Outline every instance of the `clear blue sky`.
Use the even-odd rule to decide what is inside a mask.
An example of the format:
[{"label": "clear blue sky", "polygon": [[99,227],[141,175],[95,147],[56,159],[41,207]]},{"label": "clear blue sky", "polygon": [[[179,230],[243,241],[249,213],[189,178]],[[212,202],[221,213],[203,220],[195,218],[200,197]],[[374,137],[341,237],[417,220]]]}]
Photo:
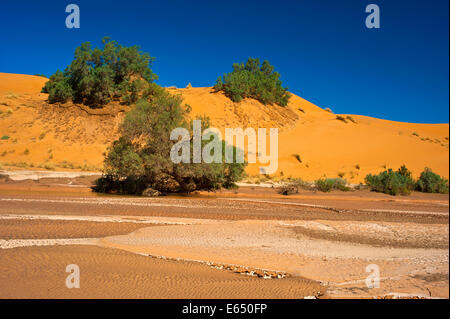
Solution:
[{"label": "clear blue sky", "polygon": [[[54,1],[45,0],[33,1],[0,0],[0,72],[32,74],[42,73],[48,76],[58,69],[63,69],[72,61],[74,49],[82,42],[89,41],[98,46],[103,36],[108,36],[124,45],[138,45],[156,59],[153,69],[158,75],[160,85],[184,87],[190,82],[194,86],[212,86],[219,75],[231,71],[231,63],[245,61],[249,56],[269,60],[281,74],[283,83],[293,92],[321,107],[329,107],[336,113],[362,114],[392,120],[426,123],[447,123],[449,116],[449,0],[371,0],[367,1],[351,0],[270,0],[206,0],[183,1],[173,0],[86,1],[82,0]],[[381,29],[367,29],[365,25],[365,6],[371,3],[378,4],[381,10]],[[65,25],[65,6],[70,3],[78,4],[81,11],[81,29],[67,29]]]}]

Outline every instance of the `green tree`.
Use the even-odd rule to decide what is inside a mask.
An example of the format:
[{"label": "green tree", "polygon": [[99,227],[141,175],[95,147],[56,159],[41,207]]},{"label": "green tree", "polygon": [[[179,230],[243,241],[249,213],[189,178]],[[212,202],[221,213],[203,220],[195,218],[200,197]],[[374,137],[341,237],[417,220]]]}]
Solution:
[{"label": "green tree", "polygon": [[264,104],[278,104],[285,107],[289,101],[290,95],[287,87],[283,87],[280,79],[280,73],[274,72],[274,68],[266,59],[261,66],[259,59],[249,58],[245,65],[242,63],[233,63],[233,71],[218,78],[214,87],[215,92],[222,91],[234,102],[239,102],[245,98],[253,98],[258,100]]},{"label": "green tree", "polygon": [[[190,130],[191,126],[187,118],[189,107],[182,108],[182,97],[169,94],[164,90],[153,89],[152,94],[138,102],[135,108],[128,112],[120,128],[120,138],[113,143],[106,156],[104,166],[104,176],[98,180],[94,190],[105,192],[111,192],[141,194],[145,189],[150,188],[166,193],[173,192],[191,192],[197,190],[214,190],[223,187],[230,188],[235,186],[235,182],[240,179],[244,172],[245,164],[233,163],[191,163],[181,163],[177,164],[173,163],[170,157],[170,151],[175,142],[170,139],[170,134],[173,129],[180,127]],[[209,118],[202,118],[202,128],[209,128]],[[222,153],[224,158],[226,143],[222,141]],[[191,148],[191,158],[193,153]]]},{"label": "green tree", "polygon": [[112,101],[117,101],[124,104],[133,104],[140,98],[149,86],[157,77],[150,68],[154,59],[146,53],[141,52],[137,46],[125,47],[106,37],[102,40],[103,48],[92,49],[90,42],[83,43],[75,50],[74,59],[64,72],[57,71],[44,86],[42,92],[49,94],[49,103],[64,103],[70,100],[76,103],[82,103],[94,107],[101,107]]}]

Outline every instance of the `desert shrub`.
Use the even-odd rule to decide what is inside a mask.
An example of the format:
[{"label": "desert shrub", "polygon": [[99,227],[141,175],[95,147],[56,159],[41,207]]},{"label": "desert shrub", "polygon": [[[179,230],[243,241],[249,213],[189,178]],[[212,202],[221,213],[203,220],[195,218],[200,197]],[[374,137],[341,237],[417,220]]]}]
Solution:
[{"label": "desert shrub", "polygon": [[347,185],[347,181],[341,178],[323,178],[315,181],[315,185],[317,189],[323,192],[329,192],[333,189],[335,189],[343,191],[347,191],[350,189]]},{"label": "desert shrub", "polygon": [[298,186],[294,183],[286,183],[288,184],[284,184],[276,188],[277,193],[284,195],[286,195],[297,194],[299,190]]},{"label": "desert shrub", "polygon": [[302,163],[302,162],[301,158],[299,154],[293,154],[293,157],[297,159],[296,160],[300,163]]},{"label": "desert shrub", "polygon": [[141,52],[138,46],[124,47],[105,37],[102,41],[104,47],[92,49],[90,43],[86,42],[76,49],[74,59],[70,65],[62,72],[58,70],[50,78],[41,91],[49,94],[49,103],[64,103],[70,100],[76,103],[82,103],[94,107],[102,106],[114,100],[128,105],[136,102],[141,96],[145,95],[149,84],[158,77],[149,69],[154,59],[147,54]]},{"label": "desert shrub", "polygon": [[[146,189],[150,188],[163,193],[190,192],[198,190],[215,190],[222,187],[229,188],[235,187],[235,182],[240,179],[244,172],[245,163],[224,163],[225,147],[229,147],[222,140],[222,163],[192,163],[192,148],[191,150],[191,163],[173,163],[170,157],[170,150],[176,141],[170,140],[170,134],[172,130],[178,127],[189,129],[192,125],[186,120],[187,111],[182,108],[182,98],[161,90],[150,98],[140,100],[134,108],[126,114],[125,118],[120,128],[120,137],[108,149],[104,163],[104,176],[97,181],[94,190],[101,192],[113,192],[131,194],[141,194]],[[209,120],[202,117],[202,128],[206,129],[209,125]],[[233,148],[236,158],[237,149]],[[204,145],[209,141],[203,141]]]},{"label": "desert shrub", "polygon": [[337,114],[336,119],[341,121],[345,123],[347,123],[347,120],[344,116],[338,115]]},{"label": "desert shrub", "polygon": [[300,178],[287,178],[286,180],[285,178],[283,184],[275,188],[276,192],[283,195],[289,195],[298,193],[300,189],[309,190],[313,190],[315,189],[314,185],[310,182],[305,181]]},{"label": "desert shrub", "polygon": [[410,194],[413,189],[414,191],[415,183],[411,176],[411,173],[404,165],[396,171],[389,169],[380,173],[377,175],[368,174],[365,178],[366,183],[372,191],[380,192],[392,195],[406,195]]},{"label": "desert shrub", "polygon": [[346,118],[347,119],[352,122],[356,124],[357,123],[355,119],[353,117],[349,115],[347,115]]},{"label": "desert shrub", "polygon": [[426,168],[421,174],[416,184],[416,188],[418,191],[430,193],[438,193],[449,194],[449,186],[448,181],[432,171],[430,168]]},{"label": "desert shrub", "polygon": [[10,137],[6,135],[5,135],[1,137],[0,140],[8,140]]},{"label": "desert shrub", "polygon": [[290,96],[287,87],[283,87],[280,79],[280,73],[274,72],[274,68],[266,59],[261,66],[259,59],[249,58],[246,63],[233,63],[233,71],[218,78],[214,87],[215,92],[222,91],[234,102],[239,102],[245,98],[253,98],[266,105],[277,104],[283,106],[287,106]]},{"label": "desert shrub", "polygon": [[326,111],[330,113],[333,113],[333,111],[329,108],[328,107],[324,109]]}]

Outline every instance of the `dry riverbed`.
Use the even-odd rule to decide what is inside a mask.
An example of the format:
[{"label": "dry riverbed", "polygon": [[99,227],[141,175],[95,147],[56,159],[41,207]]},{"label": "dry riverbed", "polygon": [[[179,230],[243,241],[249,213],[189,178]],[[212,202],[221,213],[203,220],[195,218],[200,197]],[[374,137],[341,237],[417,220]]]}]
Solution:
[{"label": "dry riverbed", "polygon": [[[449,283],[448,274],[448,195],[414,194],[408,197],[393,197],[366,191],[321,193],[306,191],[294,196],[280,196],[269,188],[245,187],[233,192],[200,193],[189,196],[146,198],[95,195],[88,189],[93,176],[0,181],[0,298],[297,298],[313,296],[320,298],[411,296],[448,298]],[[67,264],[78,264],[81,272],[81,289],[67,289],[65,284]],[[371,274],[365,271],[369,265],[376,265],[380,272],[380,288],[367,288],[366,278]]]}]

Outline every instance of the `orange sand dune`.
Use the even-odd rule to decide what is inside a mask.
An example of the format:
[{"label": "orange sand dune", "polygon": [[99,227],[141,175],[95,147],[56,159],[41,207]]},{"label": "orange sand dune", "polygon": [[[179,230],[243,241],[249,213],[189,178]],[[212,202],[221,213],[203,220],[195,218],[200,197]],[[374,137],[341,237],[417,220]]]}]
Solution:
[{"label": "orange sand dune", "polygon": [[32,94],[39,93],[44,85],[49,79],[39,76],[16,74],[0,73],[0,94],[13,93],[28,93]]},{"label": "orange sand dune", "polygon": [[[182,95],[184,101],[192,107],[192,116],[205,115],[210,116],[213,126],[222,130],[226,127],[279,128],[279,162],[277,175],[300,177],[306,180],[313,180],[323,176],[332,177],[342,176],[352,183],[362,182],[366,174],[378,172],[387,167],[397,168],[404,163],[416,176],[426,167],[430,167],[436,172],[448,178],[449,174],[449,124],[417,124],[389,121],[364,116],[352,115],[354,122],[347,119],[345,123],[337,119],[335,115],[293,94],[288,107],[265,106],[251,98],[235,104],[221,93],[213,93],[211,88],[190,88],[182,89],[168,88],[170,92]],[[47,94],[39,93],[47,79],[36,76],[0,73],[0,137],[8,136],[0,141],[0,169],[13,164],[22,167],[42,167],[46,168],[98,170],[102,163],[104,151],[117,135],[117,128],[126,109],[109,106],[102,112],[91,112],[84,107],[70,103],[60,106],[47,104]],[[249,165],[247,172],[252,175],[258,173],[259,163]],[[295,153],[301,157],[301,163],[294,157]]]}]

